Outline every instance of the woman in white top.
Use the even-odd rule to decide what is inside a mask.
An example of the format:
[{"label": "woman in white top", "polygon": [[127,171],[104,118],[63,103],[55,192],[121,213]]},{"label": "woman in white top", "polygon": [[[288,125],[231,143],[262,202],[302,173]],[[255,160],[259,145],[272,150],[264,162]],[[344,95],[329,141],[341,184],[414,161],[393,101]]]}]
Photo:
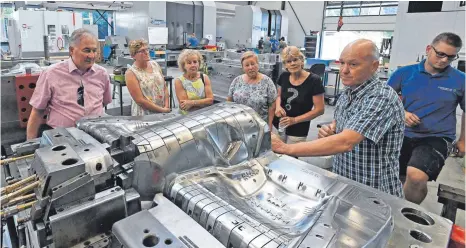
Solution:
[{"label": "woman in white top", "polygon": [[157,113],[165,113],[170,112],[169,105],[169,98],[167,89],[162,71],[159,65],[155,61],[151,61],[149,55],[148,43],[142,39],[131,41],[129,46],[130,54],[135,61],[131,67],[127,71],[125,75],[125,79],[128,90],[132,98],[131,114],[134,116],[139,116]]}]

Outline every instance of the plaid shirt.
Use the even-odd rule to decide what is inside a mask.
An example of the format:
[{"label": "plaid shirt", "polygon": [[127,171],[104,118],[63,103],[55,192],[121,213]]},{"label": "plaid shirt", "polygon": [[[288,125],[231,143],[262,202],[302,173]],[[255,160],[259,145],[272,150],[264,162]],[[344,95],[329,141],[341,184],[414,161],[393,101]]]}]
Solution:
[{"label": "plaid shirt", "polygon": [[400,152],[404,135],[404,109],[402,104],[395,91],[388,85],[374,77],[355,89],[346,89],[338,100],[334,116],[337,124],[336,129],[337,133],[341,132],[345,129],[349,129],[357,132],[366,138],[354,147],[352,151],[335,155],[333,165],[333,172],[358,182],[399,197],[403,197],[402,185],[399,179],[399,160]]}]

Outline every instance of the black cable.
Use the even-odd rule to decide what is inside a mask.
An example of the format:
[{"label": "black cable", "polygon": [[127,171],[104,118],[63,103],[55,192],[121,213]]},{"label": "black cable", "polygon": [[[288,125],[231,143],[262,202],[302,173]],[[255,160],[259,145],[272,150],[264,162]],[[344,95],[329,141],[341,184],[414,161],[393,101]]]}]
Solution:
[{"label": "black cable", "polygon": [[2,218],[0,225],[1,225],[1,232],[0,247],[3,248],[3,241],[4,227],[3,229],[4,223]]}]

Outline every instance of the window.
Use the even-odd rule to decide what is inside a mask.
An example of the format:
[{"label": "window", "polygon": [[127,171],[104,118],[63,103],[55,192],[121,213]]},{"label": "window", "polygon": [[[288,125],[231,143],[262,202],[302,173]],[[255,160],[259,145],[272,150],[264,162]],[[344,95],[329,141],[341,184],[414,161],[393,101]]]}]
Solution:
[{"label": "window", "polygon": [[368,7],[364,8],[361,8],[360,16],[361,15],[379,15],[380,7]]},{"label": "window", "polygon": [[340,14],[340,9],[326,9],[326,16],[332,17],[333,16],[339,16]]},{"label": "window", "polygon": [[367,16],[390,15],[396,15],[398,6],[398,1],[385,1],[383,2],[377,1],[328,1],[327,0],[326,5],[325,17],[335,17],[340,16],[340,12],[344,16]]},{"label": "window", "polygon": [[92,16],[94,21],[93,25],[98,25],[98,39],[105,39],[107,36],[114,35],[113,28],[110,27],[110,25],[113,26],[113,12],[111,11],[101,11],[97,12],[97,10],[93,10],[95,11],[92,11]]},{"label": "window", "polygon": [[443,1],[410,1],[408,7],[408,13],[412,13],[431,12],[440,12],[442,9]]},{"label": "window", "polygon": [[343,16],[359,16],[360,12],[360,8],[343,8]]},{"label": "window", "polygon": [[91,14],[87,11],[83,11],[82,14],[82,18],[84,26],[85,25],[89,25],[93,24],[92,15],[89,15]]},{"label": "window", "polygon": [[107,36],[114,35],[114,29],[111,27],[114,26],[113,17],[113,11],[97,10],[88,10],[74,9],[74,11],[81,13],[82,17],[83,25],[97,25],[98,29],[98,39],[102,40],[106,38]]}]

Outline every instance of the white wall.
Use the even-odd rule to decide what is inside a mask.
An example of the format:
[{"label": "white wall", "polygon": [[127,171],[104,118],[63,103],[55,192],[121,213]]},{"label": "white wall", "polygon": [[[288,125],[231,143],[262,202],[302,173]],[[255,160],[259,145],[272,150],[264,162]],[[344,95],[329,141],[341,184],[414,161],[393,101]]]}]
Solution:
[{"label": "white wall", "polygon": [[[323,12],[324,6],[324,1],[290,1],[307,35],[309,35],[310,31],[322,31]],[[304,39],[305,35],[293,11],[290,6],[289,2],[287,1],[285,6],[285,10],[288,14],[289,21],[288,30],[288,40],[290,44],[300,47],[304,46]]]},{"label": "white wall", "polygon": [[[347,17],[343,17],[343,25],[341,29],[343,31],[393,31],[395,28],[396,20],[396,16],[369,16]],[[340,17],[327,17],[324,21],[324,30],[329,31],[333,31],[337,30],[337,24]]]},{"label": "white wall", "polygon": [[203,18],[203,37],[206,37],[206,35],[212,35],[213,39],[209,40],[209,44],[211,45],[215,45],[216,43],[216,32],[217,28],[216,7],[215,2],[207,1],[203,1],[204,7]]},{"label": "white wall", "polygon": [[[392,45],[392,50],[390,62],[390,69],[396,69],[398,65],[402,65],[415,63],[418,55],[422,55],[425,54],[425,48],[433,39],[437,35],[443,32],[453,32],[459,35],[465,44],[465,10],[450,10],[446,12],[420,13],[407,13],[408,6],[408,2],[404,2],[400,1],[399,3],[394,34],[394,41]],[[450,7],[447,1],[443,3],[448,5],[442,7]]]}]

